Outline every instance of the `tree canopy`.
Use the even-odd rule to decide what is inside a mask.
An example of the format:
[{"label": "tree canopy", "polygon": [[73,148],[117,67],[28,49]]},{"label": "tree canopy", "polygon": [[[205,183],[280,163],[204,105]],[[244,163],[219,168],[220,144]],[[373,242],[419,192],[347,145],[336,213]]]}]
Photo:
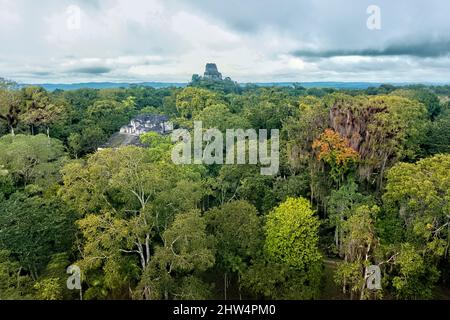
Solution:
[{"label": "tree canopy", "polygon": [[[0,78],[0,299],[175,299],[419,299],[438,298],[448,293],[450,232],[449,86],[405,86],[383,85],[366,89],[306,88],[299,84],[288,86],[241,85],[229,79],[219,81],[196,77],[187,87],[157,89],[140,85],[125,88],[62,90],[48,91],[38,86],[24,86]],[[204,131],[213,127],[223,132],[229,129],[278,129],[280,133],[279,170],[275,176],[260,175],[261,164],[175,164],[172,160],[173,145],[170,135],[151,131],[129,139],[135,144],[109,148],[107,143],[119,135],[119,129],[140,115],[167,116],[176,129],[185,129],[192,135],[193,121],[202,121]],[[81,272],[81,290],[71,290],[66,286],[68,266],[78,266]],[[368,287],[369,268],[380,268],[381,288]]]}]

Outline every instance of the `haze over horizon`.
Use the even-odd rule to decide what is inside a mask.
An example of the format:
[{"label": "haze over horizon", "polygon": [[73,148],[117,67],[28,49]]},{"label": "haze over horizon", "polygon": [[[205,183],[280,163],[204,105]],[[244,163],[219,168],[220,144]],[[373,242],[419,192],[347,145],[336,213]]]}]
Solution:
[{"label": "haze over horizon", "polygon": [[[233,0],[227,2],[163,0],[106,0],[102,1],[72,0],[31,2],[24,0],[0,0],[0,41],[4,44],[0,50],[0,76],[24,83],[135,82],[188,82],[193,73],[202,73],[206,62],[216,62],[222,74],[240,82],[295,82],[336,81],[341,82],[450,83],[450,64],[450,4],[436,0],[424,1],[351,0],[343,5],[341,1],[284,1],[283,5],[269,1],[241,1]],[[369,30],[366,25],[369,15],[366,11],[369,5],[377,5],[381,10],[381,30]],[[75,29],[71,23],[79,8],[79,24]]]}]

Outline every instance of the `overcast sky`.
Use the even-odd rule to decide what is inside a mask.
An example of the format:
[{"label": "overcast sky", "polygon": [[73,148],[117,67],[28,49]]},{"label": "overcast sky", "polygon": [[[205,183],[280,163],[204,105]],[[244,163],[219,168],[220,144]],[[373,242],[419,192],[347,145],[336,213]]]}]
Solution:
[{"label": "overcast sky", "polygon": [[[202,73],[206,62],[216,62],[222,74],[241,82],[294,81],[450,82],[450,2],[445,0],[279,0],[193,0],[187,1],[173,0],[0,0],[0,76],[27,83],[63,83],[93,81],[147,81],[188,82],[193,73]],[[370,30],[367,26],[369,15],[366,10],[371,4],[380,7],[381,29]]]}]

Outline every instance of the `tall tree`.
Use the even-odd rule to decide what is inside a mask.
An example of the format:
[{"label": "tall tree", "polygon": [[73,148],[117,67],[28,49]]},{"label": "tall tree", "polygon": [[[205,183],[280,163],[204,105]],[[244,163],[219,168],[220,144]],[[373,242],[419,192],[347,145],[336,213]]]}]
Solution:
[{"label": "tall tree", "polygon": [[136,280],[149,264],[154,245],[153,240],[159,238],[173,221],[177,213],[188,211],[196,207],[200,200],[201,194],[199,178],[195,171],[163,161],[152,162],[152,154],[146,149],[134,147],[126,147],[115,150],[109,148],[90,156],[87,161],[75,161],[69,164],[62,170],[64,182],[61,194],[83,217],[77,222],[84,239],[81,245],[82,259],[78,262],[89,273],[90,294],[96,295],[95,274],[102,269],[105,273],[101,281],[104,285],[100,291],[124,288],[128,281]]},{"label": "tall tree", "polygon": [[41,87],[30,86],[32,87],[27,87],[22,90],[24,106],[20,117],[24,123],[30,126],[31,134],[35,135],[35,128],[42,126],[45,127],[48,138],[50,135],[50,125],[58,120],[63,113],[64,107],[60,101],[52,101],[51,97],[46,90]]},{"label": "tall tree", "polygon": [[250,263],[252,258],[257,256],[262,247],[263,241],[260,218],[258,217],[256,208],[247,202],[241,200],[227,203],[220,207],[209,210],[205,215],[208,225],[208,230],[210,234],[214,235],[216,242],[216,263],[224,273],[224,298],[227,299],[227,290],[229,279],[229,274],[237,274],[239,279]]},{"label": "tall tree", "polygon": [[75,214],[60,199],[54,196],[49,197],[43,194],[43,190],[38,187],[33,185],[28,185],[24,192],[19,191],[14,194],[7,200],[3,202],[0,210],[0,249],[8,251],[16,259],[23,270],[24,274],[29,274],[35,280],[37,279],[49,261],[52,254],[68,251],[74,239],[75,227],[74,229]]},{"label": "tall tree", "polygon": [[13,136],[4,136],[0,138],[0,148],[2,151],[0,154],[0,163],[10,174],[17,186],[24,186],[31,183],[46,186],[50,185],[59,179],[59,171],[65,160],[65,155],[64,148],[61,142],[55,139],[49,139],[44,135],[28,136],[20,135]]},{"label": "tall tree", "polygon": [[339,264],[335,277],[336,281],[342,285],[344,294],[349,291],[350,295],[350,299],[353,299],[354,295],[359,293],[359,299],[364,299],[369,297],[369,293],[366,289],[366,268],[375,263],[374,254],[375,249],[378,244],[378,240],[375,231],[375,221],[380,209],[376,206],[371,207],[363,205],[356,208],[352,215],[348,219],[342,223],[343,234],[344,262]]},{"label": "tall tree", "polygon": [[402,298],[430,298],[434,287],[440,275],[439,266],[445,266],[440,270],[447,270],[448,264],[450,241],[450,178],[448,173],[450,169],[450,155],[442,154],[420,160],[416,163],[400,163],[394,166],[387,174],[386,191],[383,196],[384,213],[378,224],[382,241],[387,245],[394,246],[399,255],[395,262],[395,268],[391,273],[395,294]]},{"label": "tall tree", "polygon": [[[181,282],[188,277],[193,277],[196,272],[204,271],[213,266],[215,261],[214,256],[212,237],[207,235],[205,220],[197,209],[189,212],[177,215],[173,223],[162,235],[163,245],[155,247],[155,252],[150,263],[146,269],[138,288],[138,293],[139,297],[147,299],[167,299],[179,296],[179,288],[177,288],[177,282]],[[197,295],[191,291],[195,288],[190,288],[191,294]],[[195,278],[196,282],[200,282],[199,278]]]},{"label": "tall tree", "polygon": [[334,228],[334,233],[335,247],[339,256],[344,257],[344,225],[354,212],[357,207],[363,204],[366,204],[370,202],[370,198],[359,193],[357,184],[354,182],[349,182],[337,190],[332,190],[330,195],[327,199],[327,215],[328,221],[331,227]]},{"label": "tall tree", "polygon": [[266,238],[265,245],[265,251],[269,260],[295,270],[301,275],[303,285],[299,287],[306,291],[317,291],[320,283],[322,256],[319,251],[318,246],[318,230],[320,222],[314,212],[311,208],[311,204],[305,198],[289,198],[268,214],[265,229]]},{"label": "tall tree", "polygon": [[19,116],[21,109],[21,96],[19,92],[16,88],[17,84],[13,82],[0,78],[0,120],[5,121],[12,135],[16,134],[15,133],[15,129],[19,122]]}]

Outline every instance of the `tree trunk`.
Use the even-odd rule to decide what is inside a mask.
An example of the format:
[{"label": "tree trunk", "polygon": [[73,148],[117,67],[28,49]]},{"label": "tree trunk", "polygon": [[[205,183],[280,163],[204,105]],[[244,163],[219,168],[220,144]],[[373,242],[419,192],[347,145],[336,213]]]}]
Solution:
[{"label": "tree trunk", "polygon": [[241,289],[241,285],[240,280],[241,282],[241,276],[239,272],[238,275],[238,284],[239,296],[239,300],[242,300]]},{"label": "tree trunk", "polygon": [[146,245],[146,266],[149,263],[150,259],[150,235],[148,234],[146,234],[145,247]]},{"label": "tree trunk", "polygon": [[338,227],[337,225],[335,229],[335,234],[334,236],[336,249],[337,249],[340,254],[339,236],[339,232]]},{"label": "tree trunk", "polygon": [[224,278],[224,300],[227,300],[227,274],[225,271]]},{"label": "tree trunk", "polygon": [[21,274],[22,267],[19,267],[19,269],[17,273],[17,288],[20,288],[20,272]]}]

